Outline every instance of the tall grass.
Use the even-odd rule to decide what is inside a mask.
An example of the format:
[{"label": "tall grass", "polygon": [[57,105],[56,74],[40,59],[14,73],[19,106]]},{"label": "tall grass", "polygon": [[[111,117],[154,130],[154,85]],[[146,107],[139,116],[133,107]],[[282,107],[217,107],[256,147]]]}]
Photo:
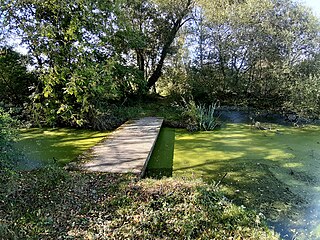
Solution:
[{"label": "tall grass", "polygon": [[186,120],[188,124],[187,129],[190,131],[200,130],[201,131],[211,131],[215,129],[219,124],[217,110],[220,106],[220,102],[218,101],[215,102],[208,106],[204,104],[200,104],[198,105],[192,100],[187,103],[183,98],[183,100],[185,107],[184,116],[188,119]]}]

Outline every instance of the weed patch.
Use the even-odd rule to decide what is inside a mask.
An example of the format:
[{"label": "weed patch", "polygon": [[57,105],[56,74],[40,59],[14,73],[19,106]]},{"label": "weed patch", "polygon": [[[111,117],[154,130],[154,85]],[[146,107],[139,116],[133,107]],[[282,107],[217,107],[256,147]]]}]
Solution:
[{"label": "weed patch", "polygon": [[[277,239],[263,224],[259,215],[233,204],[221,194],[215,186],[206,184],[200,181],[167,179],[157,180],[146,179],[138,181],[135,176],[126,174],[107,174],[68,172],[55,167],[47,168],[27,173],[19,173],[14,176],[7,176],[6,186],[2,181],[0,196],[1,209],[0,214],[0,239],[65,239],[69,238],[84,239],[221,239],[231,238],[236,239]],[[11,188],[5,188],[11,183]]]}]

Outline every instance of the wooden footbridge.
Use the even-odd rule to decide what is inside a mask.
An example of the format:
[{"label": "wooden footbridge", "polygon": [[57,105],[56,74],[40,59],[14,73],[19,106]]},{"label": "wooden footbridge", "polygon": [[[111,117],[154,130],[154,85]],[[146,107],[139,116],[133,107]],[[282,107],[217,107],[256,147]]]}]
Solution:
[{"label": "wooden footbridge", "polygon": [[87,171],[122,173],[134,173],[142,176],[144,173],[161,128],[163,122],[163,118],[149,117],[128,121],[117,129],[103,141],[91,149],[89,155],[89,160],[81,165],[81,169]]}]

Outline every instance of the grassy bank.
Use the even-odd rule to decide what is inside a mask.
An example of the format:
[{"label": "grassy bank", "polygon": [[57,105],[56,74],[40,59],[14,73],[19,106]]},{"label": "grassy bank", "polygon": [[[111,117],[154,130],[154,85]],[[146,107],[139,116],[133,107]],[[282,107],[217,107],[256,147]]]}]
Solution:
[{"label": "grassy bank", "polygon": [[147,179],[139,181],[132,175],[100,174],[91,174],[72,172],[67,172],[55,167],[49,167],[41,170],[13,175],[2,176],[0,195],[0,239],[277,239],[263,225],[261,216],[233,204],[225,198],[217,188],[199,181],[173,179],[153,180]]}]

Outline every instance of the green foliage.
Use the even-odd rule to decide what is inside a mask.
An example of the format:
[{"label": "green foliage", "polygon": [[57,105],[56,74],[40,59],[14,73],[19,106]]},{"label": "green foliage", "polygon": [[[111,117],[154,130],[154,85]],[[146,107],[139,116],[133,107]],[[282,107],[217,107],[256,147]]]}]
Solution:
[{"label": "green foliage", "polygon": [[190,100],[188,103],[184,100],[184,110],[183,114],[186,119],[188,126],[187,124],[187,129],[192,132],[197,130],[204,131],[211,131],[213,130],[219,125],[216,110],[219,106],[220,102],[218,100],[217,102],[213,104],[213,103],[207,107],[205,104],[202,104],[196,105],[194,101]]},{"label": "green foliage", "polygon": [[184,67],[180,65],[175,65],[173,64],[170,68],[166,68],[165,71],[164,75],[162,76],[160,80],[157,84],[157,90],[159,94],[170,97],[173,99],[178,99],[185,98],[189,96],[190,96],[190,87],[187,82],[187,78],[188,76],[186,72]]},{"label": "green foliage", "polygon": [[288,91],[284,105],[285,109],[288,109],[289,112],[294,112],[301,117],[319,119],[320,115],[320,101],[319,97],[320,91],[319,87],[320,75],[319,54],[315,54],[312,58],[307,59],[296,66],[294,76],[290,83],[287,85]]},{"label": "green foliage", "polygon": [[[293,1],[285,1],[281,0],[273,1],[269,0],[229,1],[218,1],[212,2],[204,0],[198,2],[198,8],[195,8],[193,22],[189,25],[184,48],[188,51],[192,50],[191,62],[180,66],[180,72],[187,72],[184,85],[195,101],[209,103],[218,98],[223,104],[234,105],[242,104],[262,108],[270,108],[277,109],[283,107],[289,95],[294,96],[289,92],[294,81],[305,82],[299,69],[302,62],[310,63],[308,69],[310,73],[316,71],[317,60],[313,57],[319,50],[319,20],[305,7]],[[180,63],[188,62],[180,55]],[[169,83],[175,83],[174,79]]]},{"label": "green foliage", "polygon": [[219,107],[219,102],[214,103],[216,104],[212,104],[208,106],[202,105],[197,106],[197,120],[199,124],[199,129],[202,130],[207,131],[211,131],[215,129],[218,126],[216,109]]},{"label": "green foliage", "polygon": [[148,95],[141,98],[136,99],[128,98],[128,100],[121,105],[117,106],[114,104],[110,110],[110,117],[117,118],[123,121],[130,119],[151,116],[164,118],[167,123],[173,122],[177,122],[182,121],[181,112],[182,114],[182,109],[177,105],[172,103],[172,99],[169,97],[161,97],[157,95]]},{"label": "green foliage", "polygon": [[135,67],[140,73],[141,77],[146,83],[140,87],[146,87],[141,91],[149,90],[158,80],[161,76],[165,60],[176,54],[176,50],[172,46],[179,31],[187,20],[193,5],[193,0],[182,1],[184,0],[175,1],[137,0],[127,2],[123,1],[119,1],[115,13],[120,21],[117,23],[119,30],[114,33],[115,38],[111,40],[111,44],[115,47],[117,53],[125,63],[125,66]]},{"label": "green foliage", "polygon": [[183,108],[184,110],[182,113],[184,120],[187,124],[187,130],[191,132],[196,131],[198,130],[197,113],[197,107],[194,101],[193,100],[189,100],[188,103],[184,98],[183,100],[183,104],[184,104]]},{"label": "green foliage", "polygon": [[[238,104],[251,105],[261,108],[278,108],[287,106],[288,96],[294,97],[292,90],[295,81],[306,82],[300,74],[308,69],[314,74],[316,67],[310,63],[318,61],[316,55],[319,51],[319,20],[306,8],[294,1],[280,0],[217,1],[197,0],[160,1],[156,0],[108,1],[68,0],[19,0],[15,1],[1,0],[1,22],[5,28],[0,37],[18,35],[28,48],[32,65],[39,76],[40,82],[33,91],[33,104],[29,110],[31,115],[38,124],[81,126],[103,128],[103,118],[108,115],[111,103],[122,103],[139,95],[144,95],[154,86],[161,88],[163,94],[174,94],[177,99],[191,96],[196,102],[210,103],[218,99],[224,104]],[[11,60],[0,65],[4,69],[5,79],[20,84],[12,85],[19,97],[6,91],[7,97],[15,97],[10,101],[22,101],[30,92],[21,90],[31,85],[17,79],[17,74],[8,70],[13,69],[18,72],[24,72],[24,68],[6,68],[6,64],[13,66],[16,58],[11,55]],[[300,70],[302,61],[310,66]],[[158,81],[163,74],[162,82]],[[304,88],[308,88],[307,82]]]},{"label": "green foliage", "polygon": [[4,103],[18,106],[22,106],[22,104],[29,101],[28,97],[31,95],[31,91],[37,81],[35,75],[27,71],[27,57],[23,56],[9,48],[5,48],[0,49],[0,102],[4,102]]},{"label": "green foliage", "polygon": [[42,113],[45,123],[50,125],[61,124],[75,126],[91,125],[94,121],[96,115],[99,110],[100,104],[104,102],[117,97],[117,92],[115,84],[112,82],[109,69],[113,67],[112,60],[108,63],[102,64],[90,63],[88,59],[83,59],[83,62],[78,62],[72,71],[67,67],[50,69],[47,73],[42,75],[40,79],[44,86],[41,92],[34,94],[34,103],[32,111],[36,114]]},{"label": "green foliage", "polygon": [[33,99],[34,103],[30,109],[30,113],[38,124],[80,126],[95,126],[100,114],[108,109],[108,102],[127,99],[135,95],[144,95],[147,91],[159,79],[166,57],[175,53],[171,47],[177,33],[191,9],[191,0],[183,1],[177,6],[175,2],[141,1],[114,1],[114,3],[102,1],[77,0],[67,1],[47,0],[43,1],[33,0],[26,1],[20,0],[13,2],[2,0],[1,5],[1,12],[3,16],[3,22],[9,33],[21,36],[24,44],[28,46],[29,53],[33,61],[33,66],[39,74],[41,84],[34,91]]},{"label": "green foliage", "polygon": [[[190,85],[191,93],[190,93],[196,101],[206,102],[206,103],[214,101],[214,99],[218,98],[224,101],[226,100],[227,91],[223,91],[220,84],[222,80],[223,81],[216,70],[210,67],[203,66],[201,69],[192,68],[188,69],[188,76],[186,80],[188,85]],[[223,94],[220,93],[223,92]]]},{"label": "green foliage", "polygon": [[131,175],[68,173],[60,169],[49,168],[34,172],[21,174],[16,180],[16,188],[8,191],[3,184],[0,189],[2,204],[0,228],[0,238],[37,239],[77,238],[86,239],[94,237],[100,239],[120,239],[124,238],[147,239],[222,239],[235,236],[247,239],[278,239],[272,235],[257,218],[256,214],[236,206],[229,201],[213,186],[197,181],[187,181],[168,179],[159,181],[153,180],[143,180],[139,181]]},{"label": "green foliage", "polygon": [[290,85],[290,94],[285,104],[286,109],[290,110],[296,113],[301,117],[318,119],[320,116],[320,91],[319,87],[320,81],[320,75],[310,75],[303,78],[303,76]]},{"label": "green foliage", "polygon": [[[98,47],[101,43],[98,39],[94,40],[95,32],[102,30],[97,28],[96,14],[102,13],[108,15],[109,5],[98,2],[94,4],[89,1],[42,1],[33,0],[29,1],[20,1],[1,5],[6,21],[6,26],[16,35],[22,34],[24,43],[28,46],[31,57],[34,61],[33,66],[39,74],[40,84],[34,91],[32,96],[33,104],[29,110],[31,115],[38,124],[54,125],[58,124],[72,126],[91,126],[101,106],[104,102],[118,97],[117,86],[112,78],[113,70],[115,66],[115,57],[110,55],[102,59],[100,53],[107,50]],[[96,11],[98,7],[102,7],[101,12]]]},{"label": "green foliage", "polygon": [[11,166],[13,158],[14,158],[15,154],[12,148],[12,145],[17,136],[17,130],[16,132],[17,124],[18,126],[17,121],[13,120],[9,114],[5,112],[1,107],[0,110],[0,169],[4,170]]}]

